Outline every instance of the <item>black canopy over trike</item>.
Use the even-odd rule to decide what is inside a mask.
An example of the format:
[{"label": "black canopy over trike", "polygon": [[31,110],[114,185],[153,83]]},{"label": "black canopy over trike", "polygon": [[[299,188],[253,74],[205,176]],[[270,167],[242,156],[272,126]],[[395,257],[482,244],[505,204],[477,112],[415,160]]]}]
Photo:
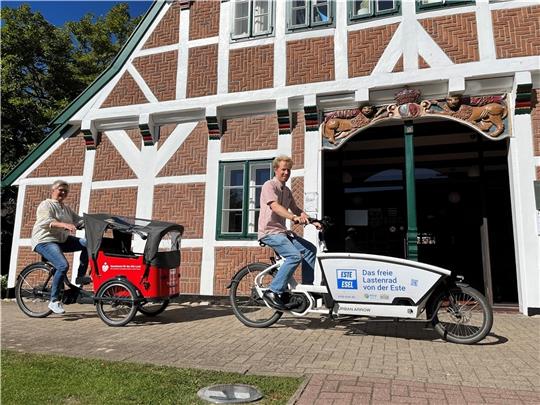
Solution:
[{"label": "black canopy over trike", "polygon": [[[132,320],[138,310],[144,314],[152,316],[161,313],[167,306],[170,299],[179,295],[180,242],[184,229],[182,225],[161,221],[119,216],[108,214],[84,214],[84,222],[93,288],[92,292],[77,287],[66,281],[67,288],[62,297],[63,304],[78,303],[94,303],[101,319],[110,326],[123,326]],[[50,296],[52,277],[55,270],[49,263],[39,262],[30,265],[21,272],[16,287],[16,295],[19,306],[28,315],[34,317],[48,316],[51,312],[47,306]]]}]

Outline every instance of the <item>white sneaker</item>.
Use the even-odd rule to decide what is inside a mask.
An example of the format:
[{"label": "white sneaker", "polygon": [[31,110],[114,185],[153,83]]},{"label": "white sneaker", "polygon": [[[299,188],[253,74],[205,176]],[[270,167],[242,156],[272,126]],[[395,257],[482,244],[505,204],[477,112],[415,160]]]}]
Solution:
[{"label": "white sneaker", "polygon": [[65,311],[63,307],[62,302],[58,301],[53,301],[55,302],[51,302],[48,304],[48,308],[57,314],[61,314],[65,313]]}]

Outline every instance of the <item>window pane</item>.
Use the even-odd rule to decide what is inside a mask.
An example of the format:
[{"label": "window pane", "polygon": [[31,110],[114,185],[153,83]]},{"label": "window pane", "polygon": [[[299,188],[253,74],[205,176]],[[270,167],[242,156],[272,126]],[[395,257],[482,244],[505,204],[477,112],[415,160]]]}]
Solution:
[{"label": "window pane", "polygon": [[253,33],[254,35],[267,32],[269,29],[269,1],[262,1],[260,0],[255,2],[253,14]]},{"label": "window pane", "polygon": [[304,1],[300,1],[296,0],[292,2],[291,7],[292,5],[291,11],[292,19],[291,21],[292,25],[306,25],[307,23],[306,2]]},{"label": "window pane", "polygon": [[314,23],[327,22],[328,22],[329,18],[328,13],[328,2],[326,1],[314,1],[313,8],[312,18]]},{"label": "window pane", "polygon": [[260,208],[260,199],[262,188],[263,187],[257,187],[255,191],[255,206],[256,208]]},{"label": "window pane", "polygon": [[264,33],[268,32],[268,15],[262,15],[254,18],[253,30],[253,34],[255,35]]},{"label": "window pane", "polygon": [[258,232],[258,223],[260,211],[258,209],[254,214],[254,222],[253,227],[249,227],[253,229],[250,229],[249,231],[250,233],[254,233]]},{"label": "window pane", "polygon": [[223,211],[222,228],[222,232],[227,233],[235,232],[242,233],[242,211]]},{"label": "window pane", "polygon": [[257,185],[261,185],[263,184],[270,179],[270,169],[271,168],[268,167],[264,168],[257,168],[255,172],[255,184]]},{"label": "window pane", "polygon": [[237,1],[235,5],[235,19],[245,17],[243,18],[248,18],[249,8],[249,1],[245,1],[237,0]]},{"label": "window pane", "polygon": [[223,208],[226,209],[242,209],[243,205],[243,188],[235,188],[233,189],[224,189]]},{"label": "window pane", "polygon": [[394,8],[394,1],[379,1],[381,0],[377,1],[377,9],[378,11],[382,11],[393,10]]},{"label": "window pane", "polygon": [[371,0],[357,0],[353,2],[353,16],[360,16],[367,15],[371,14]]},{"label": "window pane", "polygon": [[226,168],[225,173],[224,186],[242,186],[243,184],[243,173],[244,173],[243,169],[239,168]]},{"label": "window pane", "polygon": [[235,36],[246,35],[248,34],[248,20],[249,19],[245,18],[243,19],[239,19],[235,20],[234,28],[234,32],[233,33]]}]

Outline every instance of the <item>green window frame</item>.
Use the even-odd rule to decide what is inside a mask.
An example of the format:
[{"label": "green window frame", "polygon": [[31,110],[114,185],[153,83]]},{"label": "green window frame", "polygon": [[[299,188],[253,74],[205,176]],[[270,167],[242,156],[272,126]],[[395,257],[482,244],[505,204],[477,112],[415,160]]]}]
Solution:
[{"label": "green window frame", "polygon": [[263,183],[272,178],[272,160],[243,160],[245,161],[221,162],[219,166],[217,229],[216,236],[217,240],[257,240],[258,219],[260,210],[260,193]]},{"label": "green window frame", "polygon": [[315,28],[333,26],[334,24],[335,4],[334,0],[287,0],[287,30],[290,32],[301,29]]},{"label": "green window frame", "polygon": [[348,0],[348,14],[349,22],[357,22],[365,19],[382,17],[398,13],[400,10],[400,0]]},{"label": "green window frame", "polygon": [[425,11],[434,9],[443,8],[472,4],[475,2],[472,0],[417,0],[416,5],[417,11]]},{"label": "green window frame", "polygon": [[267,36],[273,33],[274,23],[274,0],[235,0],[232,2],[231,23],[231,39],[234,40],[246,39],[263,36]]}]

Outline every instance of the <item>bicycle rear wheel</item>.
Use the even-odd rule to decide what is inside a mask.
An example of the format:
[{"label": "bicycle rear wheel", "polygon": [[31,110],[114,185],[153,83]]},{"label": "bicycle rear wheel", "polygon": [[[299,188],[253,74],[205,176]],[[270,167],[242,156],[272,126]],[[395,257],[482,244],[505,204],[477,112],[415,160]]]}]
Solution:
[{"label": "bicycle rear wheel", "polygon": [[15,293],[16,301],[20,309],[27,315],[31,317],[38,318],[48,317],[52,312],[48,307],[50,299],[53,276],[52,270],[45,263],[34,263],[23,270],[19,276],[15,288]]},{"label": "bicycle rear wheel", "polygon": [[130,282],[120,279],[108,281],[101,286],[96,295],[97,300],[96,309],[99,316],[108,326],[123,326],[130,322],[134,317],[138,308],[138,303],[136,303],[137,296],[137,292]]},{"label": "bicycle rear wheel", "polygon": [[139,304],[138,310],[143,314],[147,316],[156,316],[160,314],[168,307],[170,300],[165,298],[164,300],[153,302],[149,301]]},{"label": "bicycle rear wheel", "polygon": [[433,321],[434,329],[440,334],[442,338],[450,342],[464,344],[470,344],[475,343],[481,340],[490,332],[493,322],[493,316],[491,307],[484,296],[479,292],[473,288],[468,286],[457,286],[441,294],[434,302],[433,312],[430,312],[436,314]]},{"label": "bicycle rear wheel", "polygon": [[[255,287],[255,278],[263,271],[267,269],[270,265],[262,263],[254,263],[246,266],[236,275],[232,281],[230,291],[230,299],[233,311],[235,315],[245,326],[261,328],[270,326],[279,320],[283,313],[270,308],[266,304],[263,299],[259,297]],[[261,287],[266,289],[273,279],[273,274],[268,274],[263,278]]]}]

